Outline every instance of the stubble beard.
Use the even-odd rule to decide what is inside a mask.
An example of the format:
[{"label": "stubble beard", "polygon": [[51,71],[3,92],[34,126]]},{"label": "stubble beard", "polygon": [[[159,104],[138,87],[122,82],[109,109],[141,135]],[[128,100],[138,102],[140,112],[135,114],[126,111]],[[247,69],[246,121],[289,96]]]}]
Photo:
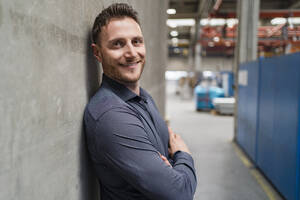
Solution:
[{"label": "stubble beard", "polygon": [[[140,79],[144,69],[145,61],[145,59],[143,62],[140,68],[142,69],[136,69],[141,71],[139,73],[137,76],[133,77],[132,78],[130,72],[126,73],[126,74],[119,70],[118,69],[120,66],[117,67],[109,64],[103,60],[102,66],[103,68],[104,74],[112,79],[124,84],[136,84]],[[130,75],[127,75],[128,74]]]}]

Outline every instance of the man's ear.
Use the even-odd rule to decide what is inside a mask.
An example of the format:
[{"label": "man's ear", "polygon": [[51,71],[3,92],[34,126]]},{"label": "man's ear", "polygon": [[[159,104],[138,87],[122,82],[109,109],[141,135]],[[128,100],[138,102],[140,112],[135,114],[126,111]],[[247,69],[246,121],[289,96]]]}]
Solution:
[{"label": "man's ear", "polygon": [[93,54],[97,60],[101,63],[102,63],[102,56],[100,50],[100,48],[97,44],[93,43],[92,42],[91,46],[93,50]]}]

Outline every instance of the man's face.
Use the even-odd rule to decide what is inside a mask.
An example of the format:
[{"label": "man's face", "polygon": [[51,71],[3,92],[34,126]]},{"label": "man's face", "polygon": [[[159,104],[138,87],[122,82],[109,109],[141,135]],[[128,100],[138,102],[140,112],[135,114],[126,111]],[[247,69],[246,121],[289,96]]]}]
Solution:
[{"label": "man's face", "polygon": [[134,84],[138,82],[142,73],[144,67],[145,61],[145,54],[146,52],[144,44],[143,36],[139,25],[131,18],[127,17],[123,18],[113,18],[106,26],[102,27],[100,38],[100,45],[98,59],[102,64],[104,74],[113,79],[124,84]]}]

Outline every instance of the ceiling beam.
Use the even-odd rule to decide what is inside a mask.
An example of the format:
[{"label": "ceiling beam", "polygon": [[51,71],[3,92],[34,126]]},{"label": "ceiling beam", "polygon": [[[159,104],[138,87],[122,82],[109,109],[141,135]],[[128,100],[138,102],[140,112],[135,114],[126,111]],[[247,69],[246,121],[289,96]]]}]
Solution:
[{"label": "ceiling beam", "polygon": [[296,2],[289,7],[291,9],[300,8],[300,0]]}]

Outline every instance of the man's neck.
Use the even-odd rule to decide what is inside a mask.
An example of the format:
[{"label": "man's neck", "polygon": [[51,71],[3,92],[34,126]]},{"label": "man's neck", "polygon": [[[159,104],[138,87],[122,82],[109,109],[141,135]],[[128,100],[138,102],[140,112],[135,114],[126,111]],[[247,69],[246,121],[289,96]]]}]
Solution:
[{"label": "man's neck", "polygon": [[130,84],[126,83],[125,85],[125,83],[121,83],[124,85],[130,90],[139,96],[140,96],[140,89],[138,81],[137,83],[131,83],[133,84],[129,83]]},{"label": "man's neck", "polygon": [[121,84],[123,85],[133,92],[139,96],[140,96],[140,92],[139,81],[132,83],[125,82],[111,78],[112,80],[116,81]]}]

